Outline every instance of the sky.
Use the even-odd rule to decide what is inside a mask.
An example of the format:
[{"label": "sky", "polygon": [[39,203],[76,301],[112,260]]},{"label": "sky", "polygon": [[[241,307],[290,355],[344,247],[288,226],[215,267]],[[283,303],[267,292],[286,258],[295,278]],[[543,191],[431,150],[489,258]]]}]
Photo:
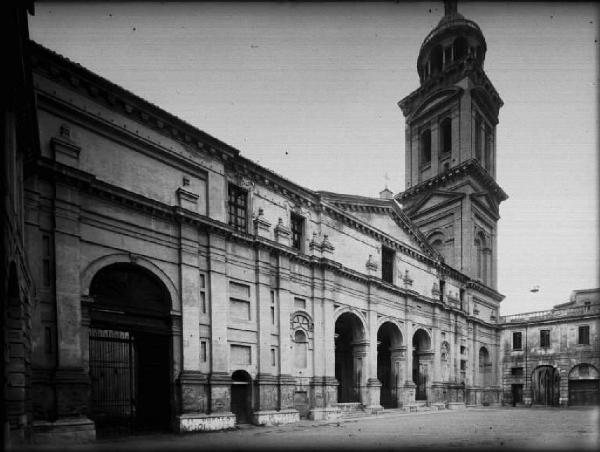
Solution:
[{"label": "sky", "polygon": [[[243,155],[307,188],[376,197],[386,184],[395,193],[404,190],[404,118],[396,103],[419,86],[416,62],[421,42],[443,15],[443,2],[276,2],[266,3],[150,2],[35,2],[35,16],[30,17],[30,38],[116,83],[240,150]],[[501,304],[501,315],[547,309],[567,301],[572,290],[599,287],[598,106],[599,7],[594,3],[458,2],[458,11],[479,25],[487,41],[485,70],[504,102],[497,129],[497,181],[510,198],[501,205],[498,230],[498,290],[507,297]],[[537,294],[529,291],[534,285],[540,285]]]}]

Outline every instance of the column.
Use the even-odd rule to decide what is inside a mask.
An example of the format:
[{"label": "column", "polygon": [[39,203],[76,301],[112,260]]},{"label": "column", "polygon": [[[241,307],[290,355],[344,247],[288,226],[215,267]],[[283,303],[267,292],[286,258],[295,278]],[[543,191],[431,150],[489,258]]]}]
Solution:
[{"label": "column", "polygon": [[209,378],[210,390],[210,412],[215,413],[221,413],[230,414],[231,404],[230,396],[231,378],[229,371],[229,352],[227,338],[228,310],[228,296],[229,292],[226,274],[226,242],[224,237],[216,233],[210,233],[208,237],[209,246],[208,253],[208,265],[211,326],[210,324],[211,338],[211,373]]},{"label": "column", "polygon": [[292,350],[290,333],[290,317],[293,304],[293,297],[289,290],[290,278],[290,262],[289,257],[280,254],[278,257],[278,272],[279,326],[279,360],[280,364],[279,387],[279,409],[282,410],[294,409],[293,399],[295,387],[295,380],[292,376]]},{"label": "column", "polygon": [[80,233],[79,226],[80,204],[78,189],[57,182],[55,188],[55,229],[54,233],[55,247],[55,274],[58,363],[55,375],[56,407],[58,423],[67,424],[69,418],[86,418],[90,394],[90,384],[88,370],[84,366],[81,344],[89,338],[81,338],[82,324],[80,276]]},{"label": "column", "polygon": [[381,411],[383,408],[380,403],[380,393],[382,384],[377,378],[377,313],[376,309],[377,303],[373,300],[369,298],[369,304],[370,308],[368,312],[368,346],[366,350],[367,354],[366,369],[367,386],[366,397],[367,395],[366,404],[363,400],[363,402],[371,412]]},{"label": "column", "polygon": [[416,385],[413,381],[412,373],[413,361],[413,329],[411,319],[406,318],[405,324],[406,326],[406,356],[404,374],[404,384],[402,398],[402,407],[405,407],[415,403],[415,395]]},{"label": "column", "polygon": [[[269,250],[262,248],[257,248],[255,252],[256,254],[255,267],[256,275],[258,322],[258,366],[256,408],[258,412],[269,410],[276,410],[278,407],[278,388],[277,379],[273,374],[274,369],[271,362],[271,332],[272,328],[271,315],[271,277],[270,254]],[[255,413],[254,417],[255,423],[260,424],[259,413]],[[280,324],[280,332],[282,327],[286,325]]]},{"label": "column", "polygon": [[182,355],[181,371],[178,382],[181,400],[181,414],[199,413],[207,411],[207,375],[200,370],[200,308],[199,304],[200,290],[198,231],[195,227],[182,222],[180,226],[179,261],[181,304],[181,339]]},{"label": "column", "polygon": [[398,407],[402,407],[403,403],[402,394],[402,390],[405,382],[406,352],[406,346],[398,346],[390,349],[391,355],[391,379],[393,382],[392,389],[392,399],[396,401]]}]

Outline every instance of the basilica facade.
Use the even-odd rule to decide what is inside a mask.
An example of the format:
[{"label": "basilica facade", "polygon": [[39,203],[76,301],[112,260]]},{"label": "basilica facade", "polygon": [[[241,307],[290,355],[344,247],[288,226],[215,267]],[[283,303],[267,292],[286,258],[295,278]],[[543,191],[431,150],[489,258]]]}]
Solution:
[{"label": "basilica facade", "polygon": [[237,150],[60,55],[32,42],[30,51],[41,147],[25,186],[25,232],[28,259],[37,291],[32,316],[31,387],[34,434],[39,438],[92,437],[97,434],[163,429],[200,431],[230,428],[241,422],[267,424],[333,418],[352,408],[374,413],[387,407],[460,406],[500,403],[501,386],[499,304],[503,297],[496,289],[496,225],[500,203],[507,197],[495,180],[495,131],[502,102],[483,69],[487,45],[479,27],[450,5],[438,26],[425,38],[418,57],[419,88],[398,103],[406,119],[406,191],[395,195],[386,189],[376,198],[315,191],[295,184],[249,160]]},{"label": "basilica facade", "polygon": [[500,204],[508,197],[496,181],[496,128],[502,101],[484,70],[487,45],[479,26],[456,11],[456,2],[447,2],[444,16],[424,40],[416,59],[420,85],[398,103],[406,123],[406,190],[395,194],[385,188],[377,198],[318,191],[296,184],[250,160],[234,148],[49,49],[28,41],[25,25],[14,58],[26,71],[16,76],[21,96],[4,116],[5,130],[14,130],[13,146],[2,148],[18,164],[1,168],[11,182],[3,207],[3,251],[5,348],[4,399],[5,430],[17,441],[77,441],[143,431],[207,431],[231,428],[242,422],[263,425],[336,418],[351,410],[372,413],[391,408],[414,410],[549,401],[562,405],[597,396],[599,361],[597,291],[549,313],[499,318],[501,295],[497,289],[497,226]]}]

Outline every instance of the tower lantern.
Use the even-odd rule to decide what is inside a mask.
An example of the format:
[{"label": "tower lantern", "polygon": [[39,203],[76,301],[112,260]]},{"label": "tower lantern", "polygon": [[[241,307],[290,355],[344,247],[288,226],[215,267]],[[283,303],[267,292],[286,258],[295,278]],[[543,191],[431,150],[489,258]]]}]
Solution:
[{"label": "tower lantern", "polygon": [[496,129],[499,111],[503,102],[483,69],[488,45],[479,26],[458,12],[456,1],[446,1],[443,16],[437,25],[424,39],[416,62],[421,86],[400,101],[399,105],[405,117],[406,190],[394,196],[404,206],[407,213],[443,254],[446,262],[492,288],[496,287],[496,233],[499,216],[499,204],[508,197],[496,182]]}]

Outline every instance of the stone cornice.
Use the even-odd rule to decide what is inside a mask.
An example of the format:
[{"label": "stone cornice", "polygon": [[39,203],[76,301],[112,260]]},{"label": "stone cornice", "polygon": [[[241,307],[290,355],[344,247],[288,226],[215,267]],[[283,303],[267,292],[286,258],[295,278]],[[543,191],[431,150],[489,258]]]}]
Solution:
[{"label": "stone cornice", "polygon": [[488,95],[493,106],[494,113],[490,119],[497,123],[497,117],[499,109],[503,106],[503,102],[494,86],[485,73],[485,72],[473,58],[469,56],[448,66],[439,74],[428,79],[418,88],[399,101],[398,104],[404,115],[408,117],[414,111],[416,104],[430,93],[449,87],[468,76],[474,83],[478,87],[485,90]]},{"label": "stone cornice", "polygon": [[[340,263],[327,258],[302,254],[293,248],[281,244],[266,238],[238,231],[226,224],[177,206],[169,206],[161,202],[149,199],[143,196],[98,180],[95,176],[80,170],[66,166],[44,157],[40,157],[35,163],[35,172],[45,178],[62,181],[78,188],[84,192],[160,218],[166,221],[186,223],[200,227],[208,231],[226,236],[229,240],[241,242],[256,247],[262,247],[286,255],[292,259],[299,261],[311,266],[316,266],[333,271],[344,277],[367,284],[375,284],[381,289],[403,296],[409,296],[424,302],[439,304],[439,300],[422,295],[415,291],[387,283],[378,278],[345,267]],[[463,281],[469,278],[444,265],[443,272],[452,272]],[[486,287],[478,285],[472,285],[476,290]],[[431,265],[437,262],[430,261]]]},{"label": "stone cornice", "polygon": [[508,199],[508,196],[497,183],[494,179],[480,164],[476,159],[470,159],[458,165],[452,167],[440,174],[418,184],[396,195],[394,199],[400,202],[418,194],[446,184],[449,182],[468,175],[472,175],[496,198],[498,203]]}]

